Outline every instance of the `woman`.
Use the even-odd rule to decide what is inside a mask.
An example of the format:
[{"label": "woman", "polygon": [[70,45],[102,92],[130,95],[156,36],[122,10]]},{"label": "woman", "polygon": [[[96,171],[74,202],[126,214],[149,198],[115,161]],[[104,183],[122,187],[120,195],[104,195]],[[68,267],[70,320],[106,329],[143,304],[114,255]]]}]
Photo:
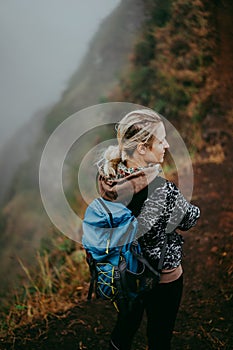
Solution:
[{"label": "woman", "polygon": [[183,272],[181,264],[182,252],[182,237],[176,233],[175,229],[187,230],[194,226],[200,214],[199,209],[187,202],[175,185],[159,176],[159,166],[163,163],[165,152],[169,147],[166,137],[165,127],[159,115],[148,108],[129,112],[118,124],[117,133],[118,145],[108,147],[104,154],[103,160],[99,170],[99,185],[100,195],[107,200],[123,202],[132,212],[137,217],[139,226],[139,240],[143,254],[154,268],[158,268],[158,263],[164,241],[168,237],[160,282],[143,296],[136,299],[132,308],[127,315],[119,313],[116,324],[111,334],[110,349],[130,350],[133,338],[140,325],[145,310],[147,317],[147,332],[148,350],[169,350],[176,317],[180,303],[183,285]]}]

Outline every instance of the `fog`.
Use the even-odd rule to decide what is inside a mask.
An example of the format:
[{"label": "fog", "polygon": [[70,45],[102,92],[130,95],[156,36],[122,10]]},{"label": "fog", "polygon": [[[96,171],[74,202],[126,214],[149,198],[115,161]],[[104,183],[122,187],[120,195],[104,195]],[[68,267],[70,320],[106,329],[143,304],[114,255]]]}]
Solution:
[{"label": "fog", "polygon": [[90,41],[101,22],[119,4],[121,0],[39,0],[0,0],[0,48],[1,52],[0,71],[0,115],[1,119],[0,138],[0,148],[12,136],[14,132],[33,116],[37,111],[53,105],[59,98],[66,87],[69,79],[80,63],[88,48]]}]

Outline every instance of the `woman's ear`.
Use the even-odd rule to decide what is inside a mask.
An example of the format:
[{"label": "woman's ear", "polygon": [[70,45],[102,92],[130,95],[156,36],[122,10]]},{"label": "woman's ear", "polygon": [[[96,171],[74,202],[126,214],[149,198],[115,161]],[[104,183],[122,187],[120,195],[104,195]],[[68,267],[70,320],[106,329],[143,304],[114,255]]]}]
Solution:
[{"label": "woman's ear", "polygon": [[140,155],[144,155],[146,152],[146,146],[142,143],[138,143],[137,148],[137,150]]}]

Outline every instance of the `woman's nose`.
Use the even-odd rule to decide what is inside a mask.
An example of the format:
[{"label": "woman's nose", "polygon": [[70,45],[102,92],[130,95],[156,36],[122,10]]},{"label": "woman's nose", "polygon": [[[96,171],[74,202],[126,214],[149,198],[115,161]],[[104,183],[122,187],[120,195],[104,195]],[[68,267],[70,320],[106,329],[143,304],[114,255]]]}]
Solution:
[{"label": "woman's nose", "polygon": [[170,147],[169,144],[165,138],[164,143],[164,148],[169,148]]}]

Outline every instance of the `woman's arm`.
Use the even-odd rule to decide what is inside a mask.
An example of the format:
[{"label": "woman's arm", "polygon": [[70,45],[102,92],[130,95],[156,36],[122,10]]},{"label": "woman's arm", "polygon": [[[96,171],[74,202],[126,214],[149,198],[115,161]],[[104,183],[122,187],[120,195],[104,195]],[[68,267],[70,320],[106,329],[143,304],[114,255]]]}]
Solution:
[{"label": "woman's arm", "polygon": [[172,226],[173,231],[174,229],[178,229],[183,230],[183,231],[188,230],[195,225],[197,221],[200,216],[200,209],[196,206],[188,202],[176,186],[176,185],[172,183],[168,183],[169,185],[170,190],[172,194],[169,202],[169,198],[167,207],[169,208],[170,216],[168,224],[168,228]]},{"label": "woman's arm", "polygon": [[156,231],[164,230],[167,232],[171,232],[178,228],[182,230],[188,230],[196,224],[197,220],[200,216],[200,211],[198,207],[191,204],[185,198],[173,182],[165,181],[161,182],[159,186],[155,188],[144,203],[138,219],[140,230],[143,234],[149,231],[153,226]]}]

